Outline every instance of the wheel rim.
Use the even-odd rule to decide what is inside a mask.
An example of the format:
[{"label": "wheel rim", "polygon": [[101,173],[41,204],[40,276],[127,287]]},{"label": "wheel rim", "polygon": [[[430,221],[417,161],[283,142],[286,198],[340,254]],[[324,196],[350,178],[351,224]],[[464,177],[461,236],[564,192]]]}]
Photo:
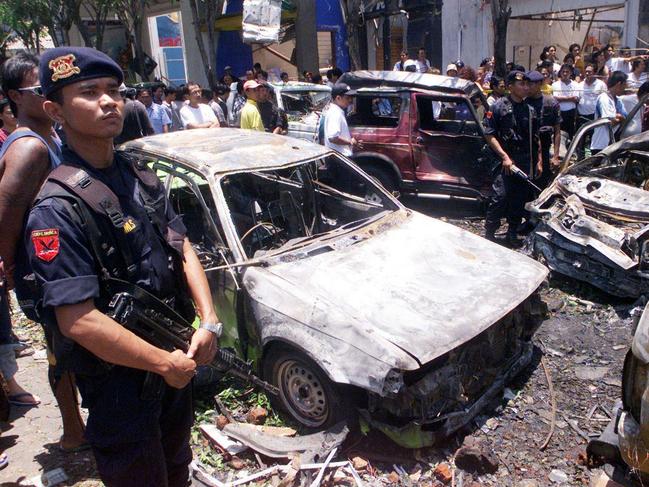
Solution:
[{"label": "wheel rim", "polygon": [[302,363],[294,360],[288,360],[280,364],[278,371],[278,380],[281,394],[288,409],[300,422],[309,427],[315,428],[325,423],[329,412],[329,406],[324,387],[316,375],[306,366]]}]

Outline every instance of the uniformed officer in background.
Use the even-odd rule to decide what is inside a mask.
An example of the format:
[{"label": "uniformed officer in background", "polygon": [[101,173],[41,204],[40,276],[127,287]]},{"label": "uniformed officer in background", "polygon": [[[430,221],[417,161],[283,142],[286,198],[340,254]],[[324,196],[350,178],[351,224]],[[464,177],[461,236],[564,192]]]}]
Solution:
[{"label": "uniformed officer in background", "polygon": [[528,95],[528,79],[525,73],[520,71],[511,71],[506,79],[510,95],[497,100],[484,120],[486,138],[490,147],[502,161],[501,169],[496,175],[485,221],[485,237],[495,241],[495,233],[500,226],[502,217],[506,218],[508,224],[507,243],[512,246],[518,245],[518,230],[525,212],[524,205],[530,196],[530,187],[524,179],[512,172],[514,165],[532,179],[542,174],[542,163],[538,138],[538,124],[534,111],[525,101]]},{"label": "uniformed officer in background", "polygon": [[[155,174],[113,150],[113,138],[122,131],[124,103],[118,90],[123,77],[121,68],[105,54],[90,48],[60,47],[45,52],[40,61],[40,82],[45,96],[44,111],[65,130],[67,145],[63,149],[61,165],[50,174],[29,214],[26,226],[25,263],[32,268],[39,291],[44,325],[54,329],[56,354],[75,370],[84,405],[89,409],[86,437],[93,448],[100,477],[107,486],[186,486],[192,453],[188,443],[193,416],[190,382],[198,365],[210,363],[215,353],[220,329],[205,274],[185,234],[185,228],[179,216],[175,215]],[[177,350],[171,353],[152,346],[104,314],[109,295],[107,277],[118,277],[140,286],[191,318],[187,306],[194,302],[202,323],[194,334],[187,354]],[[157,387],[145,387],[145,378],[151,379]],[[105,213],[92,203],[99,201]]]},{"label": "uniformed officer in background", "polygon": [[[553,173],[559,169],[561,162],[559,153],[561,142],[561,116],[560,105],[554,96],[541,93],[541,86],[545,77],[539,72],[535,70],[527,73],[529,81],[529,95],[526,101],[535,111],[539,127],[539,136],[543,166],[542,169],[542,174],[537,183],[541,188],[545,188],[552,180]],[[550,159],[550,149],[553,145],[553,155]]]}]

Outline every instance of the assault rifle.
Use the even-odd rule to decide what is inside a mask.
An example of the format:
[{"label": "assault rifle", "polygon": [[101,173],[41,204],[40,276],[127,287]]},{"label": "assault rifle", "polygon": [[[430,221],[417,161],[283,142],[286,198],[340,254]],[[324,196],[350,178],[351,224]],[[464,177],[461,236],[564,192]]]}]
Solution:
[{"label": "assault rifle", "polygon": [[[108,316],[152,345],[170,352],[179,349],[186,353],[189,349],[191,338],[195,330],[188,322],[165,303],[137,285],[115,279],[110,279],[108,286],[113,296],[108,305]],[[235,353],[227,349],[219,348],[213,361],[208,366],[215,369],[221,373],[227,373],[248,382],[264,391],[274,395],[279,395],[279,389],[258,377],[253,372],[251,364],[237,357]]]},{"label": "assault rifle", "polygon": [[543,190],[537,186],[527,174],[515,165],[511,167],[512,174],[513,174],[527,183],[531,187],[540,194]]}]

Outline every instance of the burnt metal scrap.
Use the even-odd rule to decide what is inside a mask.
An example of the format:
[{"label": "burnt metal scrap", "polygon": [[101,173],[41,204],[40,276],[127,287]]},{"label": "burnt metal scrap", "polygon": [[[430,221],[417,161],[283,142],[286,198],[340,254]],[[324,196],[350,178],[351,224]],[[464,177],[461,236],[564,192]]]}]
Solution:
[{"label": "burnt metal scrap", "polygon": [[527,208],[538,223],[531,237],[532,250],[554,271],[587,282],[613,295],[624,297],[636,297],[649,291],[649,184],[649,133],[643,133],[623,140],[610,146],[596,155],[585,159],[566,169],[535,201],[528,203]]}]

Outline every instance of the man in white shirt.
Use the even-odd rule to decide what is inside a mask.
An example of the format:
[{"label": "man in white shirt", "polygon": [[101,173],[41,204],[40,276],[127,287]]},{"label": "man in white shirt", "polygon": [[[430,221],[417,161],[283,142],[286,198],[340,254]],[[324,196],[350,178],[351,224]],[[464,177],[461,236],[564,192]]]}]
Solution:
[{"label": "man in white shirt", "polygon": [[606,64],[609,70],[609,74],[615,71],[621,71],[628,74],[630,72],[630,68],[629,63],[633,58],[629,58],[621,56],[615,56],[615,49],[610,45],[606,45],[605,55],[607,59]]},{"label": "man in white shirt", "polygon": [[578,113],[581,121],[578,121],[578,128],[589,120],[594,120],[596,102],[599,95],[607,91],[606,83],[595,77],[596,68],[594,64],[588,62],[584,69],[584,81],[579,84],[580,93],[579,96]]},{"label": "man in white shirt", "polygon": [[184,129],[211,128],[220,126],[217,118],[213,110],[207,105],[199,102],[202,95],[202,89],[198,83],[188,82],[187,87],[189,94],[189,103],[180,109],[180,116]]},{"label": "man in white shirt", "polygon": [[568,134],[567,144],[569,144],[575,132],[575,125],[577,109],[577,104],[579,103],[580,85],[570,78],[573,71],[570,65],[564,63],[559,72],[560,79],[552,84],[553,95],[560,104],[561,116],[561,130]]},{"label": "man in white shirt", "polygon": [[352,102],[351,94],[353,94],[348,85],[341,83],[337,83],[332,89],[331,95],[332,101],[325,117],[324,136],[324,145],[331,148],[348,157],[352,156],[354,147],[359,146],[359,142],[351,136],[346,119],[345,111]]},{"label": "man in white shirt", "polygon": [[396,63],[395,64],[393,68],[393,71],[404,71],[405,69],[405,63],[409,58],[407,51],[403,50],[400,54],[400,60]]},{"label": "man in white shirt", "polygon": [[[591,63],[587,63],[584,68],[584,80],[579,84],[580,92],[579,96],[578,113],[575,131],[576,132],[584,125],[594,119],[597,99],[599,95],[607,91],[607,87],[605,82],[595,76],[597,68],[595,64]],[[579,160],[585,156],[584,147],[588,146],[592,132],[586,135],[586,143],[580,146],[578,150]]]},{"label": "man in white shirt", "polygon": [[[610,76],[608,82],[608,91],[599,95],[596,104],[595,119],[606,118],[611,119],[613,127],[623,121],[627,114],[619,97],[624,94],[626,86],[627,74],[621,71],[615,71]],[[608,125],[595,128],[592,138],[590,147],[592,154],[596,154],[611,143]]]},{"label": "man in white shirt", "polygon": [[418,51],[418,56],[416,61],[417,67],[417,72],[422,73],[426,73],[430,67],[430,61],[426,59],[426,51],[422,46]]}]

